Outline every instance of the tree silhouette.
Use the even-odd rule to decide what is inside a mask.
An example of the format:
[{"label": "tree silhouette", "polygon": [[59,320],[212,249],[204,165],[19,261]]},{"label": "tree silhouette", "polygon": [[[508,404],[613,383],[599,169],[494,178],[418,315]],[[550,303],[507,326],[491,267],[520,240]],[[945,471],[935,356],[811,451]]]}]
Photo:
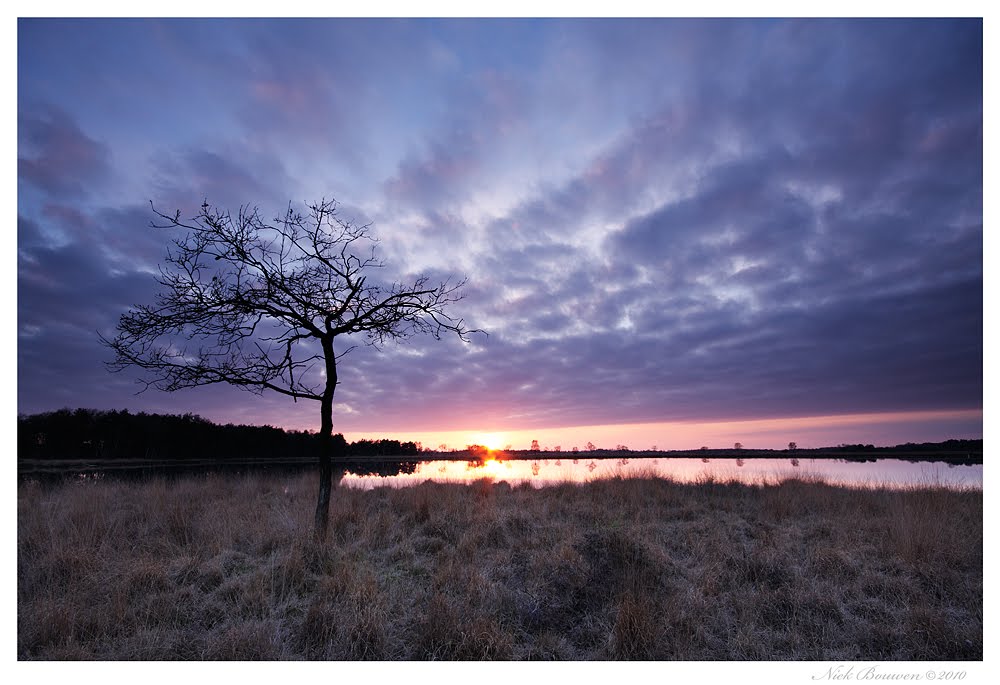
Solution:
[{"label": "tree silhouette", "polygon": [[166,223],[151,222],[154,228],[185,228],[187,235],[174,241],[157,278],[161,288],[153,305],[136,305],[120,318],[115,339],[100,338],[117,356],[107,366],[116,372],[134,366],[146,371],[145,387],[168,391],[223,382],[259,394],[267,389],[294,398],[320,402],[320,483],[315,516],[315,534],[320,541],[326,537],[333,472],[332,456],[344,456],[332,440],[332,412],[338,361],[355,347],[335,351],[336,338],[355,334],[374,347],[418,334],[455,334],[466,343],[471,330],[447,313],[448,306],[461,299],[459,291],[466,281],[431,284],[426,276],[409,283],[382,282],[372,275],[384,265],[376,256],[369,225],[358,225],[337,216],[337,202],[323,199],[302,214],[289,207],[284,215],[267,223],[255,207],[241,206],[236,215],[204,203],[194,218],[182,221],[179,209],[173,216],[152,211]]}]

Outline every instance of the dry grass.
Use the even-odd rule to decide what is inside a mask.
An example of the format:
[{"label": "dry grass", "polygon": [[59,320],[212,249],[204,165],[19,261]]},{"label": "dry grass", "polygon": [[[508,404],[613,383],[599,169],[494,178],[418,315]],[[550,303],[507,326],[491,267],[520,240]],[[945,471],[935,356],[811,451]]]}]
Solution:
[{"label": "dry grass", "polygon": [[311,542],[310,527],[315,491],[312,477],[210,476],[136,483],[102,481],[46,486],[26,482],[18,488],[18,654],[21,659],[468,659],[900,660],[983,659],[982,492],[926,488],[907,491],[849,490],[803,480],[757,487],[709,481],[689,486],[646,477],[535,489],[485,481],[468,486],[426,483],[409,489],[336,490],[331,510],[331,539],[322,547]]}]

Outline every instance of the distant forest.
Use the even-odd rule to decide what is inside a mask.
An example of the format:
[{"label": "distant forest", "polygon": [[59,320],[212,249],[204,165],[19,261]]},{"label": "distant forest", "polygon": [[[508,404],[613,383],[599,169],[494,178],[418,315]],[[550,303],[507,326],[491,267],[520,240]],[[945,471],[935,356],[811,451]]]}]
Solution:
[{"label": "distant forest", "polygon": [[888,447],[877,447],[871,444],[866,445],[858,444],[842,444],[838,446],[797,450],[806,453],[812,452],[859,453],[889,454],[896,453],[913,453],[932,452],[982,454],[983,448],[983,439],[951,439],[943,442],[927,443],[909,443]]},{"label": "distant forest", "polygon": [[[297,460],[318,458],[319,437],[313,432],[289,430],[270,426],[218,425],[195,414],[169,415],[83,409],[57,411],[18,417],[18,458],[23,459],[239,459],[282,459]],[[340,433],[333,438],[346,445],[346,453],[351,456],[406,456],[420,452],[417,443],[383,439],[346,442]]]}]

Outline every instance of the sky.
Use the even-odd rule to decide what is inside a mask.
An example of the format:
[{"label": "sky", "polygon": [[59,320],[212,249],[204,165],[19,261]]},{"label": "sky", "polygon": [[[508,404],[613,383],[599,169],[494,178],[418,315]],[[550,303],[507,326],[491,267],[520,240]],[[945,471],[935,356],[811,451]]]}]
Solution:
[{"label": "sky", "polygon": [[258,206],[266,217],[323,198],[336,198],[343,218],[371,223],[389,272],[404,280],[420,273],[469,279],[454,313],[489,334],[355,349],[340,364],[333,426],[351,439],[386,436],[461,447],[474,441],[527,448],[533,438],[545,445],[659,448],[813,446],[983,437],[983,25],[981,20],[447,20],[19,19],[17,25],[17,411],[32,413],[68,407],[199,414],[214,421],[318,429],[318,403],[215,386],[168,393],[140,390],[141,372],[109,373],[98,335],[112,336],[121,313],[155,298],[157,270],[175,233],[151,228],[152,208],[191,217],[204,199],[223,207]]}]

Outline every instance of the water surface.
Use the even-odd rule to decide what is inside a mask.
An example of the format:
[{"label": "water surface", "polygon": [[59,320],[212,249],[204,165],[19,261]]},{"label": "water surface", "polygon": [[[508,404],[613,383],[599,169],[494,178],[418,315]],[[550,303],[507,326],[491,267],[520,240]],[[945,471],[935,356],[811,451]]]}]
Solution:
[{"label": "water surface", "polygon": [[426,481],[468,483],[483,479],[514,484],[527,483],[537,487],[566,482],[586,482],[602,478],[629,477],[648,475],[672,479],[685,484],[711,479],[754,484],[779,482],[791,478],[809,479],[818,478],[831,484],[861,487],[890,487],[937,486],[982,488],[982,464],[958,465],[937,461],[910,461],[895,459],[883,459],[861,462],[838,459],[781,459],[763,458],[729,459],[666,458],[595,459],[573,458],[526,460],[450,461],[444,460],[418,462],[412,472],[386,476],[345,474],[342,484],[352,487],[403,486]]}]

